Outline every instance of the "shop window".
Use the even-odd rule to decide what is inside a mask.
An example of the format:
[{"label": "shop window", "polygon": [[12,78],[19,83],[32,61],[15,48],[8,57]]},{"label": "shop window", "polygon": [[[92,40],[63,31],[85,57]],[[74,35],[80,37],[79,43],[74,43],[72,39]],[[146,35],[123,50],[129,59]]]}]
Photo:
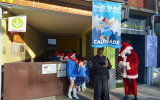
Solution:
[{"label": "shop window", "polygon": [[48,50],[47,55],[47,60],[49,61],[53,61],[55,59],[53,59],[55,55],[56,57],[56,39],[48,39],[48,45],[47,52]]}]

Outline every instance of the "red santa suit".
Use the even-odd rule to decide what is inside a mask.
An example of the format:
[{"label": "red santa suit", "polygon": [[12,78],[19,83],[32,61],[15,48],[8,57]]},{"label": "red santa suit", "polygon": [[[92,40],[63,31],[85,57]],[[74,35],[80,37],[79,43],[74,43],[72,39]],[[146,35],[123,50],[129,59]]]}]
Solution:
[{"label": "red santa suit", "polygon": [[[123,80],[125,88],[125,95],[129,95],[132,94],[136,96],[137,96],[137,85],[136,78],[138,78],[138,64],[139,62],[137,54],[134,50],[131,49],[133,49],[129,43],[123,42],[122,46],[121,47],[119,56],[118,61],[119,66],[121,69]],[[128,53],[130,53],[130,55],[128,56],[125,55]]]}]

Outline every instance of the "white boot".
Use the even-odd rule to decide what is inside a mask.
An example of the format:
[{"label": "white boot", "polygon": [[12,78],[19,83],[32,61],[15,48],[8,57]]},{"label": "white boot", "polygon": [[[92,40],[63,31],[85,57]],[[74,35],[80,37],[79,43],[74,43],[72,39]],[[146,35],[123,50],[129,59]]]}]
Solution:
[{"label": "white boot", "polygon": [[68,92],[68,96],[71,100],[72,98],[71,94],[72,90],[73,89],[69,89]]},{"label": "white boot", "polygon": [[82,86],[82,91],[86,90],[85,89],[85,83],[83,83]]},{"label": "white boot", "polygon": [[77,99],[79,99],[77,95],[77,91],[76,88],[73,88],[73,97]]},{"label": "white boot", "polygon": [[84,85],[84,89],[86,89],[86,82]]},{"label": "white boot", "polygon": [[81,90],[81,89],[79,85],[78,88],[80,92]]}]

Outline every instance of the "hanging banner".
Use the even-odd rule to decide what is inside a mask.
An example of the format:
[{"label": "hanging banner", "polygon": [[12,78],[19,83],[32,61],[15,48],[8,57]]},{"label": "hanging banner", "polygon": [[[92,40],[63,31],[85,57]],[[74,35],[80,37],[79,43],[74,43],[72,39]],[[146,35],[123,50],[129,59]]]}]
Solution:
[{"label": "hanging banner", "polygon": [[112,66],[112,69],[115,69],[115,48],[108,47],[104,47],[103,55],[106,56],[106,48],[107,50],[107,56]]},{"label": "hanging banner", "polygon": [[107,47],[120,48],[121,44],[121,4],[119,3],[114,2],[98,1],[93,1],[92,10],[92,47],[97,48]]}]

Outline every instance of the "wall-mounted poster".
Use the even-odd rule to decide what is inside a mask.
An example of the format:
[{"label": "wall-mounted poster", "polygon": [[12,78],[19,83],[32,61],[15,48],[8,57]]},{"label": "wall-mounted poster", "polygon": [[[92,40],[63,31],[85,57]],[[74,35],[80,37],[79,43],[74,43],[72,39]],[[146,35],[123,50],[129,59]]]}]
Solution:
[{"label": "wall-mounted poster", "polygon": [[146,55],[146,61],[147,59],[146,63],[146,67],[157,67],[157,36],[155,36],[147,35],[146,38],[146,52],[147,50]]}]

